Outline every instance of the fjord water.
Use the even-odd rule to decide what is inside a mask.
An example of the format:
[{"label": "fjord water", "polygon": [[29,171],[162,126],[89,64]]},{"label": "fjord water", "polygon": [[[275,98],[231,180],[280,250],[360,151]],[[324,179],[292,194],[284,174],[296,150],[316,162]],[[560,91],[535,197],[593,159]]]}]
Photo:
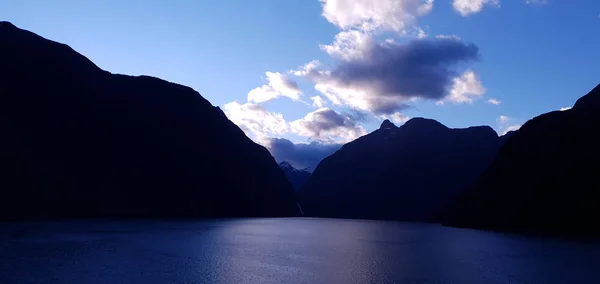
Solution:
[{"label": "fjord water", "polygon": [[245,219],[177,222],[135,221],[122,222],[96,221],[0,223],[0,283],[291,283],[598,283],[600,279],[600,245],[513,235],[466,229],[449,228],[433,224],[331,219],[282,218],[278,219]]}]

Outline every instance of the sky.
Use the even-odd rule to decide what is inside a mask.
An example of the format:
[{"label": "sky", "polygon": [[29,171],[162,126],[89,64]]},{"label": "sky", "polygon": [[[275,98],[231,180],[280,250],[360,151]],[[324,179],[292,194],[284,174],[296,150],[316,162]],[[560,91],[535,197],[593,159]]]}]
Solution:
[{"label": "sky", "polygon": [[153,76],[191,87],[217,106],[252,139],[268,148],[277,160],[287,160],[295,166],[314,168],[321,159],[337,150],[341,145],[377,129],[385,118],[399,125],[413,117],[434,118],[449,127],[457,128],[488,124],[500,134],[516,129],[529,119],[546,112],[568,108],[600,82],[600,1],[590,0],[256,0],[183,1],[133,0],[82,1],[78,0],[1,0],[0,18],[45,37],[69,45],[104,69],[115,73]]}]

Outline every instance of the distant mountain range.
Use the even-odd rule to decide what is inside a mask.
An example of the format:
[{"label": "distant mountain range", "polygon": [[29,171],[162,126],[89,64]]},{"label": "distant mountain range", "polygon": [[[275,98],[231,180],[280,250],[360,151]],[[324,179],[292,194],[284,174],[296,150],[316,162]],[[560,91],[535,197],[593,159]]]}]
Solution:
[{"label": "distant mountain range", "polygon": [[571,110],[550,112],[532,119],[523,125],[504,145],[489,168],[479,177],[473,189],[448,215],[446,225],[509,231],[582,237],[600,237],[597,219],[600,214],[600,181],[598,177],[600,157],[600,136],[596,132],[600,126],[600,84],[595,89],[578,100]]},{"label": "distant mountain range", "polygon": [[282,162],[278,164],[282,169],[291,183],[295,190],[297,190],[303,186],[306,181],[310,178],[311,174],[310,172],[305,169],[297,169],[294,167],[289,163],[285,161]]},{"label": "distant mountain range", "polygon": [[378,130],[357,139],[343,146],[339,151],[323,160],[317,167],[308,181],[298,193],[303,209],[308,216],[325,217],[383,219],[435,222],[440,220],[442,213],[465,192],[492,161],[504,139],[488,126],[481,126],[462,129],[451,129],[434,120],[414,117],[399,128],[388,120],[384,121]]},{"label": "distant mountain range", "polygon": [[265,148],[254,143],[218,109],[190,88],[147,76],[138,77],[112,74],[99,68],[95,64],[66,45],[51,41],[6,22],[0,22],[0,129],[2,136],[0,143],[0,218],[105,217],[209,217],[296,216],[300,214],[292,188],[283,171]]}]

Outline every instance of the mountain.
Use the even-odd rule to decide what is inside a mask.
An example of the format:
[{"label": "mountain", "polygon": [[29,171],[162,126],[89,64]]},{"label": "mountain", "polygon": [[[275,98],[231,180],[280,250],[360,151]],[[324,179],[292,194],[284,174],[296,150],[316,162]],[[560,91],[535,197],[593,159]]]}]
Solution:
[{"label": "mountain", "polygon": [[491,162],[502,141],[494,130],[487,126],[480,126],[463,129],[451,129],[432,119],[413,118],[399,128],[388,120],[384,121],[379,129],[345,145],[338,151],[321,162],[305,185],[298,193],[302,207],[306,214],[313,216],[348,218],[383,219],[414,221],[438,221],[441,213],[469,187]]},{"label": "mountain", "polygon": [[249,216],[290,216],[299,214],[291,185],[275,161],[266,149],[254,143],[218,109],[191,88],[146,76],[131,76],[112,74],[101,69],[66,45],[51,41],[6,22],[0,22],[0,132],[0,160],[3,170],[0,174],[0,218],[53,217],[226,217]]},{"label": "mountain", "polygon": [[600,214],[599,197],[600,181],[598,175],[600,156],[600,137],[596,132],[600,124],[600,85],[578,100],[572,109],[564,111],[555,111],[538,116],[527,122],[506,142],[489,168],[477,181],[474,188],[460,204],[446,223],[447,225],[540,234],[560,235],[577,237],[592,236],[600,236],[596,219]]},{"label": "mountain", "polygon": [[513,130],[509,131],[500,137],[501,143],[502,145],[511,137],[517,132],[516,130]]},{"label": "mountain", "polygon": [[295,190],[298,190],[308,179],[311,175],[311,173],[305,170],[300,170],[295,168],[290,164],[288,162],[282,161],[284,162],[279,163],[279,165],[282,169],[291,183]]}]

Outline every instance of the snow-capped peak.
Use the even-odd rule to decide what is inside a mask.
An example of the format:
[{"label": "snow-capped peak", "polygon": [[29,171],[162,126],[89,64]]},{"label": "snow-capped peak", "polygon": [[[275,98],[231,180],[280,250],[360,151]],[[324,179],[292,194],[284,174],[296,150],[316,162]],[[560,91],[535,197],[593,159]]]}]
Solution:
[{"label": "snow-capped peak", "polygon": [[296,170],[291,164],[285,161],[283,161],[279,163],[279,166],[284,169],[295,170]]}]

